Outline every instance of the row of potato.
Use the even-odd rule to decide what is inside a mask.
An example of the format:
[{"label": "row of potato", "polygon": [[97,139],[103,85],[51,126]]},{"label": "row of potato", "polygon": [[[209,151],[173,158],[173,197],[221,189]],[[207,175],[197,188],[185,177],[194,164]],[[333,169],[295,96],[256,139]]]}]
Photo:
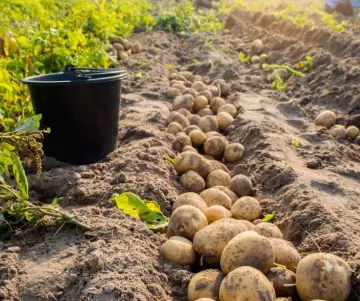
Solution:
[{"label": "row of potato", "polygon": [[[186,71],[170,75],[171,87],[168,92],[169,96],[175,97],[172,107],[173,111],[167,119],[168,126],[167,131],[175,135],[172,147],[179,153],[174,160],[174,168],[180,177],[180,181],[188,192],[179,196],[174,204],[167,231],[168,240],[161,246],[161,253],[164,258],[182,265],[207,264],[214,268],[201,271],[193,276],[188,287],[188,301],[260,301],[291,300],[299,295],[302,301],[346,301],[351,291],[350,278],[352,271],[348,264],[337,256],[325,253],[315,253],[302,258],[294,246],[283,238],[283,234],[277,226],[261,219],[261,207],[257,199],[251,196],[253,192],[251,180],[243,174],[231,177],[226,166],[218,161],[233,162],[240,160],[244,153],[244,147],[238,143],[229,143],[220,131],[226,129],[237,115],[235,106],[226,103],[225,96],[229,94],[228,86],[222,81],[210,84],[203,83],[201,78]],[[220,115],[225,112],[231,117],[231,121],[224,127]],[[219,83],[224,89],[224,94]]]},{"label": "row of potato", "polygon": [[115,60],[119,60],[126,61],[131,54],[136,54],[140,52],[141,52],[142,48],[141,44],[138,42],[132,42],[125,38],[117,36],[116,36],[111,39],[110,44],[107,51]]}]

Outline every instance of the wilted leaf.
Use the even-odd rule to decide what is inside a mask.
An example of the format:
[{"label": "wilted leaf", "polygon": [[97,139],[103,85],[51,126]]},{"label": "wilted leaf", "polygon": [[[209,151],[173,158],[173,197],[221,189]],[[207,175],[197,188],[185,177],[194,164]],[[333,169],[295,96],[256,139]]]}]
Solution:
[{"label": "wilted leaf", "polygon": [[28,183],[26,175],[22,164],[20,159],[17,154],[16,154],[12,152],[11,155],[13,162],[13,166],[12,164],[13,171],[20,193],[21,197],[26,198],[28,198]]},{"label": "wilted leaf", "polygon": [[40,121],[42,117],[42,115],[40,114],[27,118],[22,119],[16,124],[15,131],[32,131],[39,130],[40,125]]},{"label": "wilted leaf", "polygon": [[170,157],[166,157],[166,159],[170,164],[174,165],[174,159]]},{"label": "wilted leaf", "polygon": [[263,217],[263,222],[271,222],[275,217],[276,213],[274,210],[272,213],[266,214],[264,218]]}]

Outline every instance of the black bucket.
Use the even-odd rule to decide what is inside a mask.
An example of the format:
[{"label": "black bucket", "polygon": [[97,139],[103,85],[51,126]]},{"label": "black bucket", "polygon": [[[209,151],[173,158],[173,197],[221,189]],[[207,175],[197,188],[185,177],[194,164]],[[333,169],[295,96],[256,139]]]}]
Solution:
[{"label": "black bucket", "polygon": [[42,114],[41,129],[50,128],[52,133],[44,135],[44,152],[46,156],[53,157],[60,161],[75,164],[89,164],[100,160],[115,149],[117,144],[121,89],[121,80],[126,78],[126,72],[112,69],[76,68],[69,64],[62,73],[50,74],[26,78],[22,81],[29,85],[32,102],[36,114]]}]

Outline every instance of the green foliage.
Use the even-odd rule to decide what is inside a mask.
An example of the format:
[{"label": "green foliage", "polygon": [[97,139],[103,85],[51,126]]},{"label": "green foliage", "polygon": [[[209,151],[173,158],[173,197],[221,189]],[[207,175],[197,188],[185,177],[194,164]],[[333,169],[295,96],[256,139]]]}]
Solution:
[{"label": "green foliage", "polygon": [[272,87],[276,90],[282,93],[283,93],[285,89],[289,86],[289,81],[284,81],[279,74],[276,74],[276,78],[272,83]]},{"label": "green foliage", "polygon": [[166,157],[166,161],[167,161],[172,165],[174,165],[174,159],[170,157]]},{"label": "green foliage", "polygon": [[251,57],[246,55],[245,53],[241,52],[240,52],[238,57],[239,61],[243,63],[250,64]]},{"label": "green foliage", "polygon": [[349,20],[347,20],[341,21],[339,24],[336,18],[333,14],[329,14],[322,12],[321,15],[321,21],[327,25],[329,29],[339,32],[343,32],[345,29],[349,24]]},{"label": "green foliage", "polygon": [[313,60],[314,59],[310,56],[306,56],[305,60],[304,61],[300,61],[297,65],[296,63],[296,68],[304,72],[308,72],[312,71],[314,63]]},{"label": "green foliage", "polygon": [[263,217],[263,222],[269,222],[273,221],[274,217],[275,219],[276,213],[275,211],[274,211],[270,213],[265,215],[264,219]]}]

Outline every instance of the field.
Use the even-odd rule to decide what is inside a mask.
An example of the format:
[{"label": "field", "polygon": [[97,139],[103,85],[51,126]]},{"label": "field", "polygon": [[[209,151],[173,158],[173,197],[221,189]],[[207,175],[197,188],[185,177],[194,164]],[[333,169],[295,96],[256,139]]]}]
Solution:
[{"label": "field", "polygon": [[[360,127],[360,49],[359,28],[356,20],[323,14],[321,2],[281,2],[221,0],[211,9],[207,1],[172,3],[157,1],[153,3],[137,0],[121,1],[69,0],[56,5],[52,1],[38,0],[30,5],[20,0],[4,0],[4,10],[0,9],[0,119],[0,146],[4,147],[6,133],[14,130],[16,123],[34,115],[27,89],[18,81],[30,75],[61,71],[68,62],[78,66],[101,67],[117,66],[128,71],[128,78],[122,81],[122,95],[117,149],[100,162],[84,166],[69,165],[48,157],[42,158],[42,174],[36,179],[36,164],[25,165],[29,187],[28,200],[37,205],[51,205],[89,227],[69,227],[64,220],[60,227],[47,217],[35,222],[25,218],[15,221],[13,216],[7,220],[6,200],[0,183],[0,300],[15,301],[75,300],[86,301],[120,300],[155,301],[187,301],[187,289],[193,274],[203,269],[199,265],[185,266],[166,260],[160,254],[160,247],[167,239],[166,234],[150,230],[142,221],[119,210],[109,200],[114,193],[131,192],[145,200],[155,201],[166,217],[170,217],[176,197],[186,192],[173,165],[173,159],[179,154],[171,147],[175,136],[167,132],[167,120],[172,108],[173,98],[168,96],[169,74],[186,70],[200,76],[207,84],[221,78],[230,86],[230,94],[223,98],[237,108],[237,114],[233,122],[223,133],[230,143],[241,143],[245,150],[244,158],[234,163],[225,163],[232,177],[241,174],[250,178],[254,189],[253,195],[261,204],[262,216],[276,212],[271,222],[279,227],[285,239],[291,241],[303,258],[310,253],[321,252],[335,254],[348,262],[352,270],[350,301],[360,300],[360,135],[353,139],[335,139],[328,128],[315,126],[315,117],[324,110],[336,112],[336,124]],[[132,42],[140,42],[142,50],[119,62],[108,53],[109,41],[115,36],[125,36]],[[251,45],[255,39],[260,39],[268,56],[267,65],[250,62]],[[289,76],[269,78],[274,69],[286,69]],[[0,155],[0,180],[6,164]],[[13,185],[15,190],[21,190],[21,186]],[[43,13],[37,13],[42,6]],[[61,15],[63,19],[53,19]]]}]

